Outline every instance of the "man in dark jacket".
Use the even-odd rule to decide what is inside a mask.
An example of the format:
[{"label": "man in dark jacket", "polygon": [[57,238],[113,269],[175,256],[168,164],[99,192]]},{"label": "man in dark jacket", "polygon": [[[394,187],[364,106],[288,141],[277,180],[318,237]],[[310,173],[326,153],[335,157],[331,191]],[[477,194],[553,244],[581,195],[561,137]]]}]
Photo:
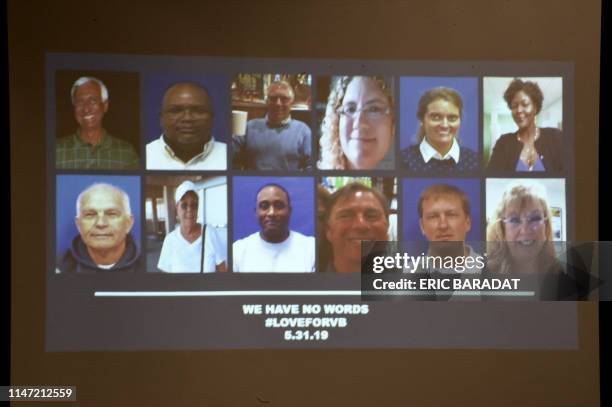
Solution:
[{"label": "man in dark jacket", "polygon": [[135,222],[130,207],[129,198],[126,192],[112,185],[101,183],[92,185],[82,192],[77,199],[76,225],[80,234],[74,238],[71,246],[58,262],[57,268],[59,272],[128,271],[134,271],[140,268],[140,255],[138,247],[129,233]]}]

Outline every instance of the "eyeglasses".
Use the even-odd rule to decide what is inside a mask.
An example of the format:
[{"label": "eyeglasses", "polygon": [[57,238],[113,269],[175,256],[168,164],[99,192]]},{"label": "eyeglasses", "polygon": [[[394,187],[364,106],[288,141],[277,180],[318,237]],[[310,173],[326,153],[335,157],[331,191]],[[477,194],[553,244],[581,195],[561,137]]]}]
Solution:
[{"label": "eyeglasses", "polygon": [[190,113],[193,117],[201,119],[208,118],[212,117],[212,111],[208,108],[204,106],[171,106],[164,109],[162,113],[171,117],[176,117],[180,116],[184,114]]},{"label": "eyeglasses", "polygon": [[389,107],[374,105],[367,106],[360,109],[357,109],[355,105],[345,105],[347,106],[342,106],[337,109],[337,113],[338,113],[344,116],[348,119],[354,120],[355,117],[358,112],[362,112],[369,121],[376,121],[381,119],[391,113],[391,108]]},{"label": "eyeglasses", "polygon": [[193,210],[197,210],[198,208],[198,204],[197,202],[189,203],[185,202],[181,202],[179,205],[182,210],[192,209]]},{"label": "eyeglasses", "polygon": [[523,223],[526,223],[528,228],[533,230],[538,228],[543,225],[546,218],[540,214],[534,214],[528,216],[524,218],[517,216],[512,216],[505,218],[501,219],[504,223],[509,229],[516,229],[520,228]]},{"label": "eyeglasses", "polygon": [[283,96],[271,95],[267,98],[268,103],[276,104],[280,101],[283,105],[289,104],[292,100],[292,98],[287,96]]}]

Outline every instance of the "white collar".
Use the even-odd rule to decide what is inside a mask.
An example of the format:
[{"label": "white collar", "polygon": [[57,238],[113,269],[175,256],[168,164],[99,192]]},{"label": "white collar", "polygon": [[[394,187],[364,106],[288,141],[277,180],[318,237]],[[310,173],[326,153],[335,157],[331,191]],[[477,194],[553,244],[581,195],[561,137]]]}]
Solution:
[{"label": "white collar", "polygon": [[452,158],[456,162],[454,163],[459,163],[460,153],[460,149],[458,144],[455,138],[453,138],[452,146],[448,152],[445,156],[442,156],[430,143],[429,144],[425,136],[419,146],[420,151],[424,161],[427,163],[433,158],[439,160],[447,160]]},{"label": "white collar", "polygon": [[96,264],[98,268],[105,269],[105,270],[109,270],[114,267],[116,263],[111,263],[113,264],[108,264],[104,265],[100,264]]},{"label": "white collar", "polygon": [[[290,114],[286,119],[281,122],[281,123],[273,127],[282,127],[288,125],[290,122],[292,120]],[[268,119],[268,115],[266,113],[265,118],[265,120],[267,125],[270,126]]]},{"label": "white collar", "polygon": [[191,158],[188,162],[184,162],[178,157],[176,155],[170,146],[165,142],[163,133],[160,138],[164,150],[169,157],[180,162],[185,165],[188,166],[195,163],[199,161],[203,161],[212,152],[215,142],[214,137],[210,137],[212,138],[204,145],[202,152],[195,156]]}]

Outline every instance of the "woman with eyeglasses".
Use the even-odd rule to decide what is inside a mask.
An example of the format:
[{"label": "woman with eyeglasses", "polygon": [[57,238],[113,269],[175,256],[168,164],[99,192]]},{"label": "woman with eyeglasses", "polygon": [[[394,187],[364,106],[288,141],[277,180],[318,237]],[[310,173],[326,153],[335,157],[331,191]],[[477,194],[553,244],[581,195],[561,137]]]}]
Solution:
[{"label": "woman with eyeglasses", "polygon": [[321,128],[321,136],[320,140],[321,152],[318,168],[323,169],[357,170],[380,169],[394,169],[393,144],[394,127],[393,100],[391,93],[391,88],[384,78],[379,76],[343,76],[332,78],[332,88],[329,96],[324,119]]},{"label": "woman with eyeglasses", "polygon": [[494,216],[487,227],[487,276],[509,275],[520,278],[525,291],[535,290],[535,299],[545,300],[566,299],[575,299],[578,292],[575,280],[569,276],[557,258],[557,254],[553,243],[552,218],[544,187],[534,182],[524,180],[511,182],[504,191]]},{"label": "woman with eyeglasses", "polygon": [[551,243],[553,235],[551,221],[551,214],[546,197],[546,192],[540,184],[523,182],[519,183],[510,183],[503,193],[501,200],[496,210],[495,215],[487,227],[488,255],[488,266],[505,274],[515,269],[519,269],[525,272],[535,272],[542,269],[547,269],[550,264],[542,264],[543,259],[546,263],[555,260],[555,251]]},{"label": "woman with eyeglasses", "polygon": [[[212,228],[208,232],[197,222],[199,197],[194,183],[188,180],[178,186],[175,193],[176,210],[179,221],[179,226],[165,237],[157,267],[164,272],[182,273],[226,271],[226,264],[220,240],[216,233]],[[202,243],[204,239],[204,261],[202,261]]]},{"label": "woman with eyeglasses", "polygon": [[426,91],[421,97],[418,104],[418,110],[416,115],[420,124],[417,136],[418,143],[403,150],[402,155],[402,162],[405,168],[414,172],[429,172],[446,173],[474,171],[478,169],[478,161],[477,154],[472,150],[464,146],[460,146],[458,137],[461,124],[463,109],[463,101],[459,93],[453,89],[444,87],[438,87]]},{"label": "woman with eyeglasses", "polygon": [[502,135],[495,143],[488,166],[489,171],[548,171],[558,172],[563,170],[562,137],[561,129],[537,126],[536,119],[542,108],[544,97],[540,88],[536,82],[526,81],[519,79],[514,79],[509,85],[504,94],[504,98],[511,113],[512,117],[518,128],[516,132]]}]

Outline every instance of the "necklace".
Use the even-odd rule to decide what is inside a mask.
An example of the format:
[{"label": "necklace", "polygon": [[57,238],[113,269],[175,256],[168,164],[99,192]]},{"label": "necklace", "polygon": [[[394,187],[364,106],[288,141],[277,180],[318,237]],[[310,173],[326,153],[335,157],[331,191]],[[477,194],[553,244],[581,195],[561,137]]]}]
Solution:
[{"label": "necklace", "polygon": [[520,160],[524,162],[531,171],[537,160],[537,151],[535,147],[535,140],[539,139],[540,133],[539,128],[536,127],[533,139],[523,140],[520,134],[517,134],[517,139],[523,143],[523,147],[520,156]]}]

